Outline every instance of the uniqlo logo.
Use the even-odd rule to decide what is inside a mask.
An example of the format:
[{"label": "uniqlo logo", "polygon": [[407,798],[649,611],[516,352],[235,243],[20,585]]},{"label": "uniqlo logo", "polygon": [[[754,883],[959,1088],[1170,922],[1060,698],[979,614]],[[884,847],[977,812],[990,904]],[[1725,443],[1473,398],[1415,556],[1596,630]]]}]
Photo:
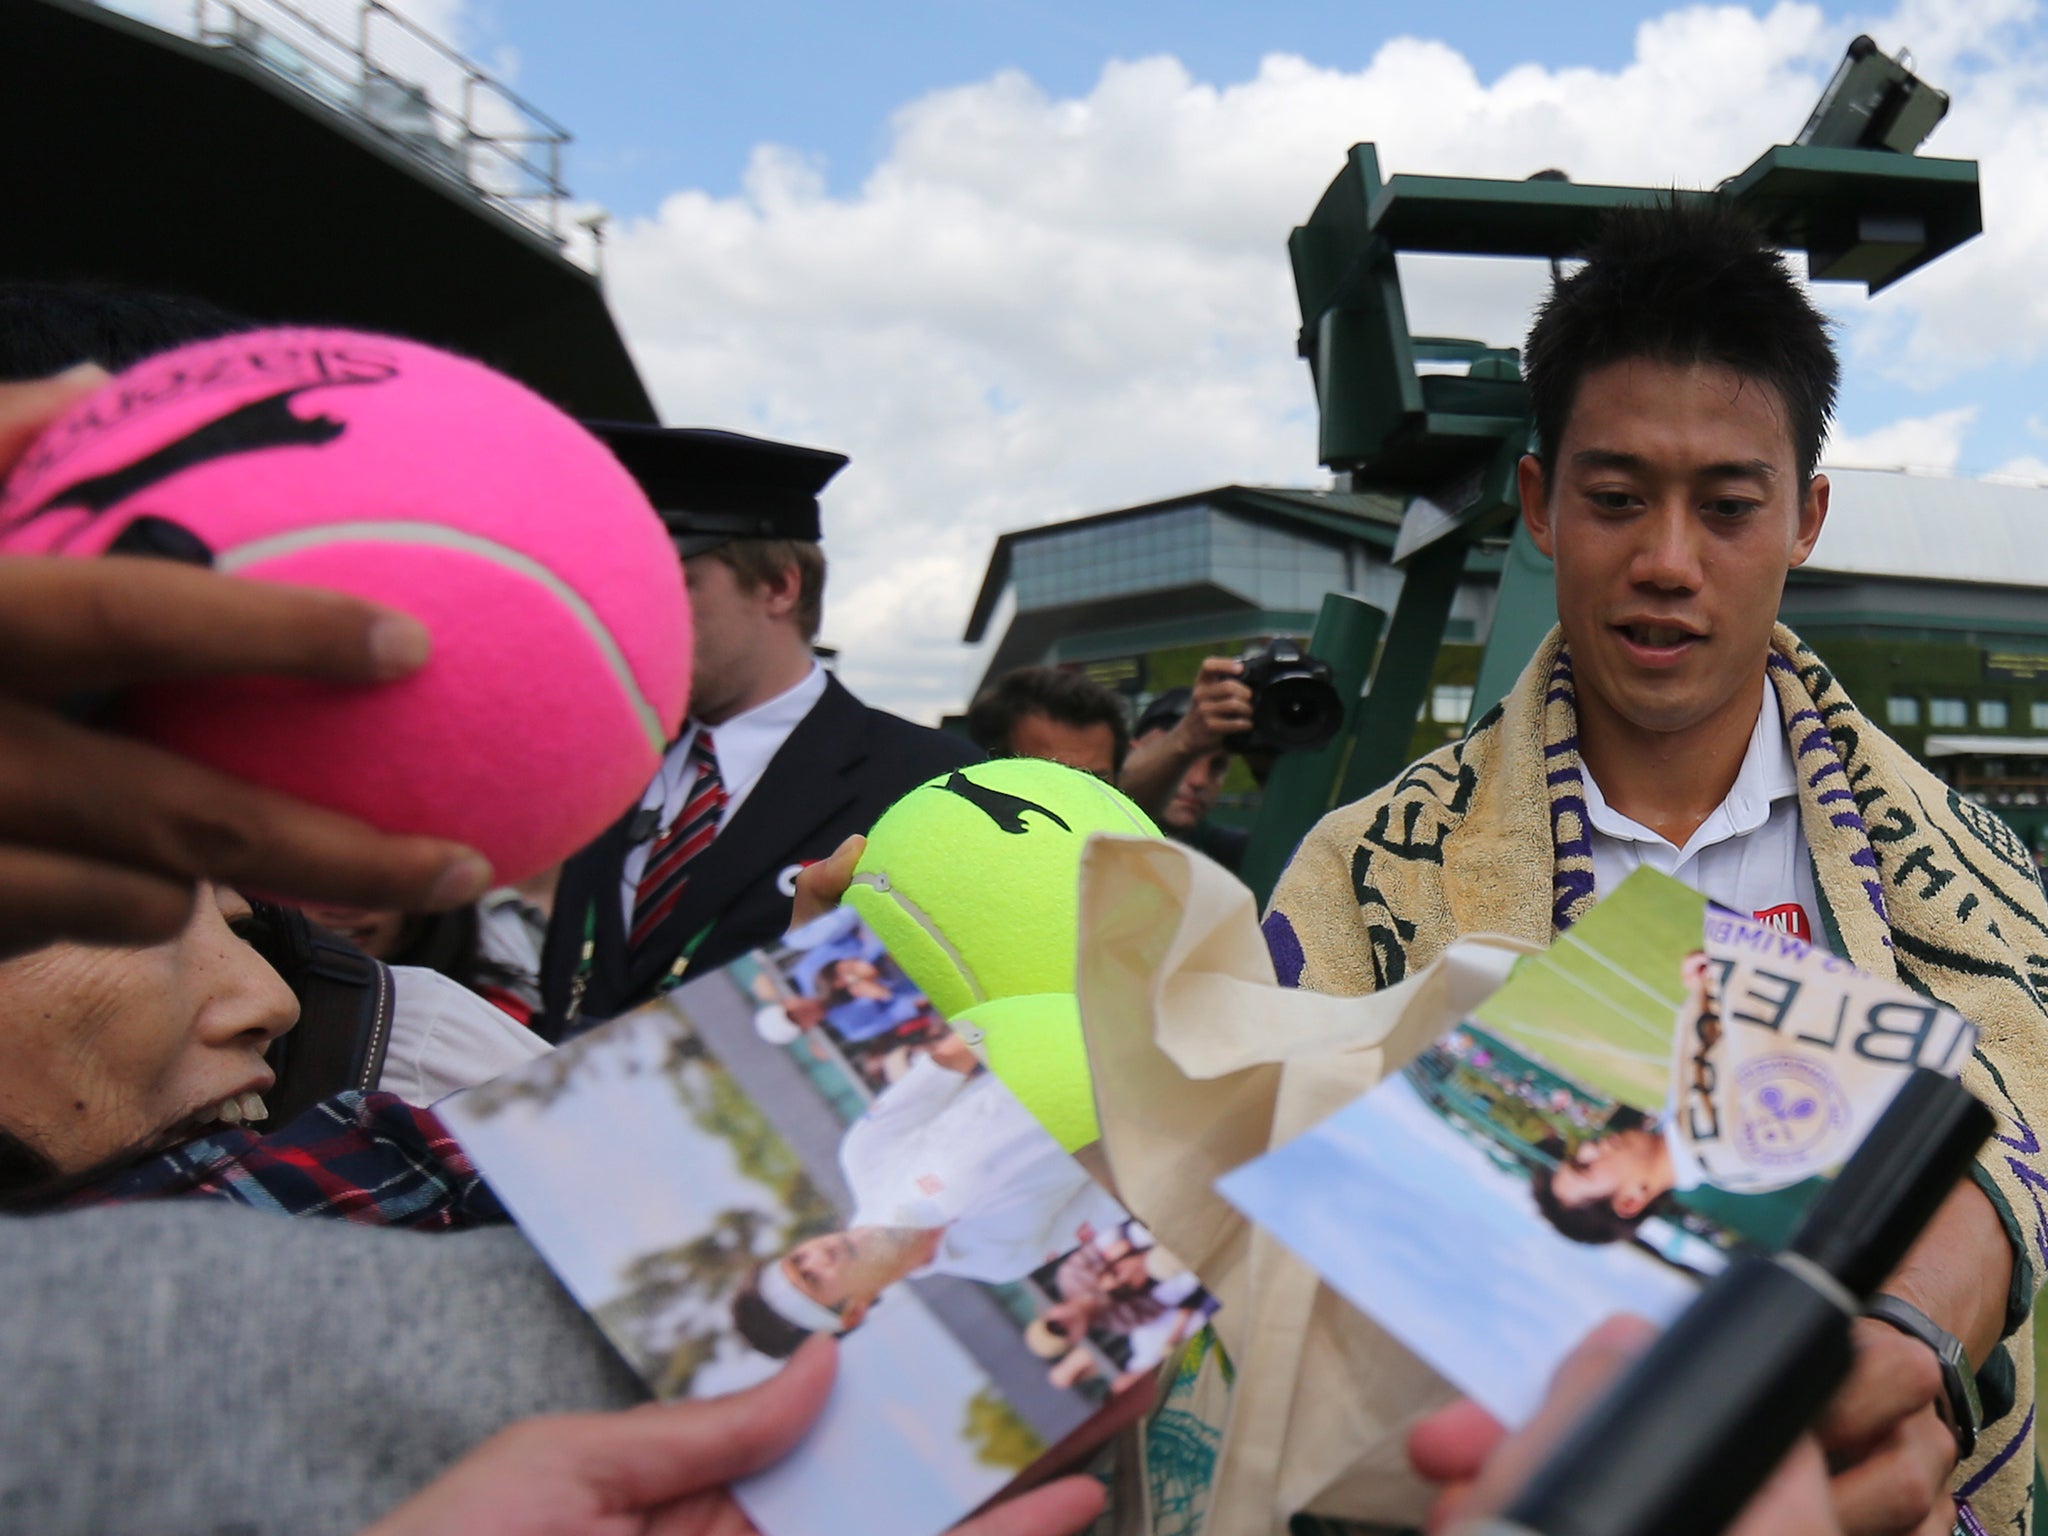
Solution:
[{"label": "uniqlo logo", "polygon": [[1785,903],[1753,913],[1755,920],[1764,926],[1812,942],[1812,930],[1807,914],[1799,903]]}]

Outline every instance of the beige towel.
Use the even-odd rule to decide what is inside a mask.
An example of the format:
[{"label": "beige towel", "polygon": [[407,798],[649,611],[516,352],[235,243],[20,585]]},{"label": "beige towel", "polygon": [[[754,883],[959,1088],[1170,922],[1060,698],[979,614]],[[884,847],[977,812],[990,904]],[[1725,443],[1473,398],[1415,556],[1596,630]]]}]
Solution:
[{"label": "beige towel", "polygon": [[1279,987],[1248,890],[1220,867],[1175,843],[1097,836],[1084,856],[1077,982],[1108,1159],[1126,1203],[1223,1303],[1215,1326],[1238,1372],[1204,1530],[1238,1536],[1281,1530],[1296,1510],[1394,1522],[1419,1518],[1427,1494],[1407,1470],[1401,1444],[1408,1422],[1453,1395],[1428,1368],[1214,1193],[1215,1178],[1317,1123],[1399,1067],[1497,987],[1526,942],[1482,938],[1461,942],[1407,983],[1369,997],[1346,999]]}]

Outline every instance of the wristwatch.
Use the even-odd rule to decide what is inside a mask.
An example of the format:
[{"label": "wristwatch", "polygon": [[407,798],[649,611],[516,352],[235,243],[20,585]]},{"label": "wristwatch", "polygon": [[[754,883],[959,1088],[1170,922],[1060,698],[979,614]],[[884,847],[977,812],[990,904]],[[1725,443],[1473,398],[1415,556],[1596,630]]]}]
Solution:
[{"label": "wristwatch", "polygon": [[1943,1416],[1957,1440],[1959,1462],[1972,1455],[1983,1419],[1974,1371],[1961,1342],[1912,1304],[1897,1297],[1880,1292],[1865,1306],[1865,1315],[1885,1323],[1929,1346],[1940,1364],[1948,1411]]}]

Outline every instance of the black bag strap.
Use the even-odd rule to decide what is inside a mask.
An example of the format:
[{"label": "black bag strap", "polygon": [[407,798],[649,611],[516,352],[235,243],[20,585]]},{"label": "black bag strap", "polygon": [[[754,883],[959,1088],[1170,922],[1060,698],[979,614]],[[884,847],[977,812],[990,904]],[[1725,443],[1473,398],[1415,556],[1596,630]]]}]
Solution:
[{"label": "black bag strap", "polygon": [[299,999],[301,1011],[297,1026],[273,1042],[267,1057],[279,1080],[265,1097],[269,1115],[255,1130],[279,1128],[324,1099],[346,1090],[374,1090],[382,1073],[392,1028],[394,991],[391,968],[365,954],[339,936],[309,923],[299,911],[256,902],[258,921],[251,940],[285,979]]}]

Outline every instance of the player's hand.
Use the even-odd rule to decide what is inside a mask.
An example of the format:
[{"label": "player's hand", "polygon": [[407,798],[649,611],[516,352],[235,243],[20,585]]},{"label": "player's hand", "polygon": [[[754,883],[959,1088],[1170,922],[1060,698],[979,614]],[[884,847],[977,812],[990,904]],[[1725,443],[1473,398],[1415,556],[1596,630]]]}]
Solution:
[{"label": "player's hand", "polygon": [[[1420,1476],[1440,1487],[1427,1525],[1431,1536],[1454,1536],[1465,1524],[1502,1511],[1569,1430],[1655,1338],[1656,1328],[1638,1317],[1615,1317],[1598,1326],[1560,1366],[1547,1397],[1532,1422],[1512,1436],[1476,1403],[1462,1400],[1418,1422],[1407,1444],[1411,1464]],[[1831,1503],[1826,1467],[1813,1436],[1803,1437],[1746,1508],[1727,1536],[1845,1536]]]},{"label": "player's hand", "polygon": [[[157,748],[75,724],[52,707],[62,700],[162,678],[261,673],[339,683],[371,683],[406,676],[426,661],[430,643],[424,627],[404,615],[338,594],[233,579],[173,562],[139,558],[0,557],[0,956],[64,937],[120,943],[160,942],[183,928],[201,878],[275,896],[378,908],[439,909],[471,901],[490,885],[490,868],[478,854],[444,840],[386,835],[346,817],[234,780]],[[43,425],[108,377],[98,368],[79,368],[51,380],[0,386],[0,476],[10,469]]]},{"label": "player's hand", "polygon": [[1496,1512],[1506,1504],[1580,1416],[1656,1337],[1655,1327],[1638,1317],[1613,1317],[1594,1329],[1560,1365],[1541,1409],[1529,1425],[1513,1436],[1477,1403],[1465,1399],[1421,1420],[1410,1433],[1407,1455],[1416,1473],[1439,1488],[1426,1528],[1433,1534],[1454,1529],[1458,1521]]},{"label": "player's hand", "polygon": [[[531,1419],[495,1435],[363,1536],[615,1536],[735,1536],[754,1531],[725,1485],[776,1462],[797,1444],[823,1407],[835,1372],[836,1346],[819,1336],[806,1343],[776,1377],[745,1392],[710,1401],[648,1405],[620,1412]],[[1102,1489],[1089,1478],[1068,1478],[988,1511],[959,1528],[959,1536],[1065,1536],[1084,1527],[1102,1509]]]},{"label": "player's hand", "polygon": [[1205,658],[1192,690],[1189,708],[1176,726],[1177,748],[1191,759],[1219,750],[1227,737],[1252,729],[1252,692],[1240,679],[1243,667],[1238,659],[1226,657]]},{"label": "player's hand", "polygon": [[866,838],[859,833],[846,838],[826,860],[804,867],[796,877],[792,915],[789,926],[794,931],[837,907],[851,883],[855,867],[865,850]]},{"label": "player's hand", "polygon": [[1833,1500],[1846,1536],[1904,1536],[1908,1533],[1946,1533],[1954,1523],[1954,1505],[1949,1490],[1958,1450],[1955,1435],[1938,1413],[1945,1396],[1939,1365],[1928,1346],[1881,1322],[1865,1318],[1853,1325],[1854,1365],[1816,1429],[1830,1466]]}]

